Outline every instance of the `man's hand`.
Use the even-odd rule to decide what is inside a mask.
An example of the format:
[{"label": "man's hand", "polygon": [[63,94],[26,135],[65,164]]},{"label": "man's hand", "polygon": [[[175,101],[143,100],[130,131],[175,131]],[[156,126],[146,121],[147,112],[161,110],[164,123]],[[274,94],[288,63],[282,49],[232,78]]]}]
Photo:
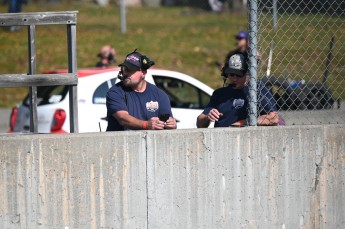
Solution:
[{"label": "man's hand", "polygon": [[207,118],[212,122],[214,122],[218,121],[221,116],[223,116],[223,114],[218,111],[218,110],[214,108],[212,109],[211,109],[207,116]]},{"label": "man's hand", "polygon": [[164,124],[164,128],[167,129],[176,129],[177,127],[176,120],[174,118],[170,117],[169,118]]},{"label": "man's hand", "polygon": [[164,122],[160,121],[158,117],[153,117],[148,121],[147,122],[147,129],[150,130],[163,130],[165,126]]},{"label": "man's hand", "polygon": [[258,117],[258,119],[257,124],[261,126],[277,126],[279,121],[279,116],[277,112],[270,112],[269,114],[263,115]]},{"label": "man's hand", "polygon": [[196,125],[197,125],[198,128],[207,128],[210,124],[210,122],[213,122],[218,121],[221,116],[223,116],[223,114],[218,111],[219,110],[212,108],[210,111],[207,115],[203,114],[203,113],[198,116]]}]

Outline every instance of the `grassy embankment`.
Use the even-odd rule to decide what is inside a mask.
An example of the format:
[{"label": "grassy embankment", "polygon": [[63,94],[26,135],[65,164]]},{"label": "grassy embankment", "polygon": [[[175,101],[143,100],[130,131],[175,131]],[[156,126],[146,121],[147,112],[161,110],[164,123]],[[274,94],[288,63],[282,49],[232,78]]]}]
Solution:
[{"label": "grassy embankment", "polygon": [[[247,15],[236,13],[213,14],[184,8],[128,8],[127,15],[128,31],[126,35],[120,33],[120,27],[119,8],[114,5],[102,7],[89,3],[72,2],[60,4],[43,4],[31,3],[23,8],[25,12],[78,10],[77,40],[78,62],[78,68],[92,67],[98,61],[96,56],[102,44],[111,44],[117,49],[117,60],[121,61],[127,53],[137,48],[156,62],[156,66],[183,72],[195,77],[214,88],[221,86],[222,82],[214,62],[223,60],[225,55],[234,45],[233,37],[237,31],[247,28]],[[266,70],[266,61],[268,54],[267,48],[273,34],[279,34],[274,38],[276,46],[272,71],[277,75],[285,74],[292,78],[299,78],[319,80],[322,75],[328,41],[336,25],[336,36],[343,40],[336,40],[335,55],[331,68],[330,79],[342,80],[342,84],[336,83],[331,84],[337,91],[339,95],[343,94],[345,70],[345,54],[344,39],[345,29],[344,20],[328,18],[321,18],[319,23],[314,23],[312,17],[306,19],[312,20],[307,26],[300,16],[287,20],[287,16],[282,16],[279,22],[286,25],[280,27],[277,32],[271,30],[270,21],[263,21],[263,36],[267,39],[261,39],[262,45],[262,70]],[[37,34],[37,72],[48,70],[67,68],[66,37],[66,31],[65,26],[40,26],[36,28]],[[27,30],[24,28],[18,32],[11,33],[4,29],[0,30],[0,73],[27,73]],[[26,88],[7,89],[0,89],[0,107],[9,107],[19,102],[27,92]],[[291,33],[287,30],[296,30],[296,34],[306,34],[305,38],[296,35],[296,40],[291,39]],[[331,27],[322,26],[328,20],[335,20],[335,25]],[[7,11],[7,6],[1,5],[0,9],[3,13]],[[309,45],[301,50],[301,43]]]}]

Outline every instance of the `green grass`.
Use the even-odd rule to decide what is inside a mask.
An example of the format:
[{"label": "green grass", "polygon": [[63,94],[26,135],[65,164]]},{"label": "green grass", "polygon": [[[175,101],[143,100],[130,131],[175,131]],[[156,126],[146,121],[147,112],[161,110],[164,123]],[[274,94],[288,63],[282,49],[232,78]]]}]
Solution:
[{"label": "green grass", "polygon": [[[233,37],[237,31],[247,27],[247,13],[231,13],[215,14],[184,8],[129,8],[127,12],[127,23],[128,31],[125,35],[120,33],[120,23],[119,8],[114,5],[102,7],[89,3],[72,2],[60,4],[43,4],[31,3],[24,7],[24,12],[78,10],[77,38],[78,64],[79,68],[93,67],[97,61],[97,54],[101,45],[110,44],[116,48],[118,62],[122,61],[126,54],[137,48],[156,62],[156,67],[166,68],[186,73],[195,77],[214,88],[222,86],[222,82],[219,70],[215,67],[214,62],[223,60],[228,51],[234,47]],[[322,25],[328,20],[334,20],[333,28],[336,25],[336,35],[342,39],[336,41],[335,56],[339,61],[332,63],[330,79],[342,80],[342,84],[330,84],[336,89],[339,95],[344,97],[345,52],[344,19],[326,17],[328,18],[307,17],[311,22],[307,27],[300,16],[295,16],[290,19],[286,16],[282,16],[279,21],[280,24],[286,23],[278,31],[278,36],[274,38],[277,45],[275,50],[272,71],[278,75],[289,73],[292,77],[308,79],[321,79],[326,54],[325,49],[328,44],[332,27],[326,27]],[[67,61],[66,30],[65,26],[40,26],[36,27],[37,35],[37,72],[67,68]],[[11,33],[4,29],[0,30],[0,73],[24,73],[28,72],[27,59],[27,31],[24,27],[20,32]],[[266,61],[268,54],[268,45],[274,33],[269,25],[270,18],[263,15],[262,25],[263,33],[260,39],[261,45],[262,60],[261,73],[266,69]],[[24,87],[14,89],[0,89],[0,107],[12,106],[21,101],[27,91]],[[304,41],[312,44],[309,49],[303,50],[294,45],[289,28],[299,33],[307,32],[309,40]],[[311,67],[307,71],[299,67],[300,63],[292,61],[297,57],[303,59],[306,65]],[[0,12],[7,12],[7,6],[0,5]],[[322,23],[315,23],[318,18]]]},{"label": "green grass", "polygon": [[272,16],[268,14],[262,14],[260,18],[261,23],[260,26],[262,32],[259,41],[263,60],[260,70],[260,75],[266,74],[269,47],[272,40],[275,44],[272,68],[273,74],[294,79],[304,79],[310,82],[322,81],[323,75],[325,70],[326,60],[329,49],[329,44],[333,35],[335,37],[335,41],[332,54],[333,56],[329,70],[329,75],[326,83],[330,88],[335,98],[340,98],[345,99],[345,17],[338,17],[318,14],[300,15],[280,15],[278,22],[278,28],[275,32],[272,27]]},{"label": "green grass", "polygon": [[[128,31],[125,35],[120,33],[120,23],[119,8],[113,5],[105,8],[90,3],[50,4],[30,4],[23,9],[28,12],[78,10],[77,38],[78,68],[93,67],[97,61],[97,54],[101,46],[105,44],[112,44],[116,49],[118,62],[122,61],[126,54],[137,48],[156,62],[156,67],[166,68],[190,74],[213,87],[217,87],[221,85],[219,72],[213,63],[217,60],[222,61],[228,50],[233,48],[233,36],[239,30],[247,27],[246,15],[234,14],[225,14],[219,15],[190,10],[189,8],[128,8],[127,13],[127,23]],[[40,26],[36,28],[37,34],[37,71],[41,72],[50,69],[56,69],[67,68],[67,62],[66,31],[65,26]],[[0,73],[27,73],[27,30],[23,28],[20,32],[12,33],[5,30],[0,31],[0,49],[3,55],[0,56]],[[0,106],[11,106],[17,103],[22,99],[26,92],[25,88],[18,89],[0,89]],[[7,8],[1,5],[0,12],[6,12]]]}]

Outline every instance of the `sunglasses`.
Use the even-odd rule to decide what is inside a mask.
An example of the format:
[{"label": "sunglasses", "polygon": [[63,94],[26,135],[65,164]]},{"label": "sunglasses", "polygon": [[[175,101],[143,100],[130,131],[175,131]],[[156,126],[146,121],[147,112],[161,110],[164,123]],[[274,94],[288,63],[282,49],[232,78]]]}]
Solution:
[{"label": "sunglasses", "polygon": [[129,69],[129,68],[125,66],[121,66],[121,70],[124,72],[134,73],[138,70]]},{"label": "sunglasses", "polygon": [[246,75],[239,76],[241,75],[233,74],[228,74],[227,77],[233,77],[242,78]]}]

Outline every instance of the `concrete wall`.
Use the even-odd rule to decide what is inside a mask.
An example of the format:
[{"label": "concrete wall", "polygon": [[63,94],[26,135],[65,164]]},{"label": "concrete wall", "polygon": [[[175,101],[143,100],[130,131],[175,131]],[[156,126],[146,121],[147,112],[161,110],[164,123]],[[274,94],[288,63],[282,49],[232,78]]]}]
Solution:
[{"label": "concrete wall", "polygon": [[0,228],[66,228],[104,228],[146,228],[147,223],[146,178],[146,160],[145,141],[143,133],[137,132],[118,135],[105,134],[97,135],[35,135],[0,137]]},{"label": "concrete wall", "polygon": [[325,126],[276,127],[270,128],[241,128],[146,132],[106,133],[89,134],[0,136],[0,224],[1,228],[105,228],[343,228],[345,221],[345,125],[330,125]]},{"label": "concrete wall", "polygon": [[0,108],[0,133],[7,133],[9,130],[9,122],[11,113],[11,109]]}]

